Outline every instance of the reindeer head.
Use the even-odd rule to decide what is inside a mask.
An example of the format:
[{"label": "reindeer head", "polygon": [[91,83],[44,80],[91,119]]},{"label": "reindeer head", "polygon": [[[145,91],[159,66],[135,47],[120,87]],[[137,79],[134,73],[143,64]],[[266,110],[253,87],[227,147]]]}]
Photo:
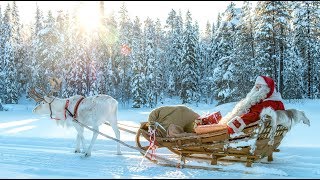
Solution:
[{"label": "reindeer head", "polygon": [[36,114],[47,114],[51,113],[51,104],[55,98],[55,97],[51,95],[55,92],[58,92],[61,88],[61,80],[60,80],[56,78],[50,78],[49,80],[51,88],[50,92],[47,92],[44,87],[38,87],[38,90],[39,88],[41,92],[36,91],[36,88],[32,87],[28,92],[29,97],[30,97],[36,101],[38,105],[34,108],[32,112]]}]

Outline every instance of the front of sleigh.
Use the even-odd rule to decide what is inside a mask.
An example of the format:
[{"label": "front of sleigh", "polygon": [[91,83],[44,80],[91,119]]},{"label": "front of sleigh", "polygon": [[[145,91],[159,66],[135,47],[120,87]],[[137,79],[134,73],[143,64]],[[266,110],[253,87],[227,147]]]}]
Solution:
[{"label": "front of sleigh", "polygon": [[[251,167],[253,163],[266,157],[268,161],[273,161],[273,152],[277,152],[278,148],[288,129],[284,126],[278,125],[275,132],[272,145],[270,142],[271,132],[270,120],[258,121],[255,123],[249,125],[241,132],[237,134],[229,135],[226,128],[222,128],[205,134],[186,133],[186,136],[172,137],[167,137],[166,129],[164,128],[158,123],[143,122],[136,134],[136,144],[138,148],[147,152],[154,148],[166,148],[175,154],[179,155],[180,159],[179,163],[186,164],[186,159],[195,159],[198,161],[207,161],[212,165],[217,165],[219,160],[220,161],[245,162],[247,167]],[[143,145],[142,141],[146,141],[149,142],[145,145]],[[155,160],[144,154],[149,160]]]}]

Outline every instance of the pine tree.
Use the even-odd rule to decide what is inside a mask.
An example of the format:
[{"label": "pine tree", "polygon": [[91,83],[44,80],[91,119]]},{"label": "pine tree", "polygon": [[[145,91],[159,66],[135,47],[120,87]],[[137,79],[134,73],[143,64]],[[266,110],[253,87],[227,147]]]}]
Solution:
[{"label": "pine tree", "polygon": [[203,100],[207,103],[211,103],[212,98],[211,87],[212,81],[211,65],[212,67],[211,60],[212,62],[211,53],[211,46],[213,33],[215,28],[213,22],[212,27],[209,22],[209,20],[206,25],[204,36],[201,40],[199,44],[198,56],[199,56],[199,70],[200,79],[198,85],[200,88],[200,92],[203,96]]},{"label": "pine tree", "polygon": [[[0,38],[0,102],[2,98],[3,100],[4,92],[4,86],[5,88],[4,79],[4,50],[3,52],[4,48],[4,40],[2,36]],[[1,6],[0,7],[0,34],[3,34],[3,25],[2,21],[3,21],[2,15]]]},{"label": "pine tree", "polygon": [[1,78],[4,82],[4,93],[2,98],[4,99],[4,103],[11,103],[15,104],[18,103],[18,98],[19,98],[17,77],[17,70],[16,65],[14,61],[14,40],[12,34],[13,34],[13,30],[12,25],[13,27],[12,14],[12,10],[9,4],[8,4],[6,9],[4,15],[1,31],[2,31],[2,43],[4,44],[0,45],[4,48],[3,51],[3,60],[4,64],[2,78]]},{"label": "pine tree", "polygon": [[41,48],[40,48],[43,44],[41,41],[39,32],[44,29],[43,22],[44,24],[44,19],[42,13],[37,4],[36,9],[35,23],[32,29],[34,30],[32,33],[32,40],[31,45],[32,47],[30,51],[31,51],[31,61],[29,65],[27,66],[30,68],[32,81],[28,83],[30,87],[34,87],[37,85],[44,85],[43,74],[43,68],[41,68],[42,63],[43,62],[39,60],[42,59],[41,54]]},{"label": "pine tree", "polygon": [[166,60],[168,61],[164,64],[167,64],[169,73],[169,77],[166,78],[169,79],[168,88],[168,95],[171,96],[176,96],[180,94],[178,93],[181,88],[181,62],[183,55],[183,24],[182,20],[181,13],[177,14],[173,9],[169,14],[169,17],[168,17],[166,22],[168,31],[167,37],[168,41],[168,45],[165,51],[166,53],[167,51],[167,55]]},{"label": "pine tree", "polygon": [[22,37],[21,33],[22,25],[20,22],[20,20],[18,8],[15,1],[13,1],[12,10],[12,41],[12,45],[14,53],[14,61],[17,75],[16,78],[17,84],[18,96],[24,92],[26,88],[28,74],[26,65],[28,60],[28,52],[26,48],[26,44],[22,41]]},{"label": "pine tree", "polygon": [[275,67],[276,63],[275,50],[275,38],[273,28],[273,16],[271,13],[273,12],[274,8],[273,2],[269,1],[258,2],[255,11],[255,18],[254,22],[256,23],[255,28],[255,36],[254,34],[255,42],[255,52],[256,56],[255,67],[255,74],[269,76],[274,79],[275,75]]},{"label": "pine tree", "polygon": [[237,24],[239,21],[239,10],[235,8],[235,5],[232,1],[223,14],[223,20],[218,30],[215,35],[213,43],[216,43],[213,50],[213,56],[215,63],[216,61],[216,66],[213,71],[214,83],[212,91],[214,92],[215,99],[218,100],[218,103],[224,103],[229,102],[233,100],[235,95],[234,94],[236,90],[235,88],[239,83],[236,78],[234,73],[238,67],[237,67],[233,49],[235,48],[236,31]]},{"label": "pine tree", "polygon": [[146,79],[145,77],[146,89],[146,103],[147,107],[151,107],[152,108],[156,106],[156,98],[157,94],[156,89],[157,84],[156,83],[156,78],[158,74],[155,50],[155,26],[153,21],[149,18],[147,18],[145,22],[144,35],[145,40],[144,41],[144,47],[145,45],[144,53],[145,67],[146,65],[145,73]]},{"label": "pine tree", "polygon": [[107,29],[107,37],[103,39],[105,39],[106,40],[109,51],[109,58],[106,65],[107,72],[106,74],[107,94],[112,95],[110,96],[116,97],[117,92],[116,87],[116,72],[115,74],[116,69],[115,60],[118,55],[119,57],[119,51],[118,42],[119,40],[117,28],[117,23],[115,19],[114,14],[111,14],[107,19],[106,25]]},{"label": "pine tree", "polygon": [[87,69],[85,61],[86,51],[85,45],[86,40],[84,31],[80,28],[80,21],[78,16],[76,16],[77,12],[74,12],[70,20],[71,26],[68,32],[68,38],[70,46],[68,48],[69,54],[66,55],[67,59],[66,64],[67,62],[66,68],[67,72],[65,73],[67,74],[64,78],[66,83],[65,88],[63,91],[63,96],[66,97],[78,94],[84,96],[88,95],[87,73]]},{"label": "pine tree", "polygon": [[156,97],[156,104],[161,103],[163,103],[163,100],[165,95],[165,91],[167,83],[165,77],[165,71],[167,70],[167,66],[165,64],[165,60],[164,60],[166,56],[165,49],[166,45],[166,40],[164,36],[165,32],[162,30],[162,26],[160,21],[158,18],[155,24],[155,38],[154,36],[155,42],[155,53],[156,65],[155,63],[156,69],[155,85]]},{"label": "pine tree", "polygon": [[39,7],[36,3],[36,14],[35,18],[36,18],[34,26],[35,26],[34,31],[34,37],[36,37],[39,32],[43,27],[44,20],[43,13],[39,8]]},{"label": "pine tree", "polygon": [[139,108],[143,106],[146,102],[145,91],[146,91],[145,82],[144,66],[143,61],[143,41],[141,40],[142,34],[140,19],[137,16],[134,21],[133,28],[132,48],[133,66],[132,68],[133,70],[132,85],[131,83],[132,89],[132,96],[133,100],[132,105],[133,108]]},{"label": "pine tree", "polygon": [[197,88],[196,90],[198,79],[198,75],[196,72],[198,66],[197,65],[196,53],[197,43],[197,39],[194,28],[193,28],[192,24],[192,20],[190,11],[187,11],[184,35],[184,54],[182,59],[181,68],[181,76],[182,80],[181,85],[181,89],[179,94],[183,104],[186,103],[190,103],[194,101],[197,96]]},{"label": "pine tree", "polygon": [[17,86],[18,85],[16,77],[17,77],[17,72],[14,61],[14,50],[12,46],[12,41],[11,43],[10,41],[5,44],[4,53],[5,62],[5,66],[4,70],[5,70],[4,76],[6,77],[5,79],[6,89],[4,98],[5,100],[4,102],[7,104],[17,104],[19,96]]},{"label": "pine tree", "polygon": [[284,53],[286,49],[287,39],[288,34],[289,30],[289,23],[291,18],[290,14],[290,10],[287,2],[281,1],[265,1],[263,2],[258,2],[256,10],[256,20],[257,24],[255,29],[256,49],[257,61],[256,66],[257,72],[261,72],[258,74],[264,74],[271,77],[275,80],[279,92],[282,93],[283,85],[282,75],[283,71]]},{"label": "pine tree", "polygon": [[131,43],[132,31],[132,23],[128,15],[128,12],[124,3],[123,4],[120,9],[119,14],[120,12],[119,33],[119,46],[121,49],[121,51],[118,58],[114,59],[117,61],[118,77],[117,81],[119,82],[117,85],[117,89],[121,89],[122,90],[117,93],[119,93],[118,98],[123,105],[129,104],[129,100],[131,96],[130,84],[132,75],[132,69],[131,71],[132,63],[131,49],[132,41]]},{"label": "pine tree", "polygon": [[282,97],[285,99],[302,99],[304,95],[303,82],[303,78],[302,74],[304,70],[306,67],[302,66],[303,60],[296,46],[294,46],[294,37],[290,37],[288,44],[288,47],[291,47],[286,49],[284,58],[284,67],[285,71],[283,73],[284,84],[286,85],[283,90]]},{"label": "pine tree", "polygon": [[20,45],[22,40],[21,39],[21,27],[19,13],[18,8],[16,4],[16,1],[13,1],[11,14],[12,20],[12,33],[13,43],[17,46],[19,46]]},{"label": "pine tree", "polygon": [[44,28],[37,34],[39,34],[40,46],[39,48],[40,58],[37,59],[38,63],[42,61],[43,75],[45,77],[55,77],[59,78],[64,74],[61,74],[60,70],[62,69],[61,65],[63,56],[63,39],[60,34],[56,25],[56,21],[52,14],[50,10],[45,21]]},{"label": "pine tree", "polygon": [[315,98],[315,93],[316,89],[319,89],[319,83],[317,88],[316,82],[320,82],[315,80],[319,79],[319,72],[315,68],[319,67],[319,59],[320,55],[319,48],[320,50],[319,39],[319,13],[318,11],[319,7],[319,2],[305,1],[307,2],[296,2],[295,11],[295,18],[293,22],[294,26],[295,46],[296,44],[297,49],[303,60],[303,67],[306,67],[306,69],[303,73],[303,77],[304,89],[306,88],[305,97],[310,98]]},{"label": "pine tree", "polygon": [[235,78],[234,81],[239,82],[234,88],[234,92],[233,94],[234,100],[239,100],[245,96],[251,89],[256,77],[257,76],[251,72],[254,72],[254,63],[255,59],[254,54],[254,48],[253,29],[251,9],[251,4],[249,1],[245,1],[242,7],[240,15],[239,23],[236,27],[236,31],[235,46],[234,53],[233,58],[234,56],[235,61],[233,62],[236,68],[233,74]]}]

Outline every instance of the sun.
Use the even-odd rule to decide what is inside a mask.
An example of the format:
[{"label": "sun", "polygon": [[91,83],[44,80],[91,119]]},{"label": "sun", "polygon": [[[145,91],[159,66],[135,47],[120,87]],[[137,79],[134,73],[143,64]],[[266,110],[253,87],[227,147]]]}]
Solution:
[{"label": "sun", "polygon": [[80,6],[78,8],[78,12],[77,14],[81,28],[88,32],[92,32],[98,28],[99,24],[100,15],[99,10],[99,5],[98,3],[90,2],[81,2]]}]

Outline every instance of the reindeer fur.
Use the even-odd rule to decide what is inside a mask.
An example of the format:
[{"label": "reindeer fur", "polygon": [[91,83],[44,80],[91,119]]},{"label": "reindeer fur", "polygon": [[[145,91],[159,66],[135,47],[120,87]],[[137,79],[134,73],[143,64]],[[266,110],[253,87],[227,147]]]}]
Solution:
[{"label": "reindeer fur", "polygon": [[[77,120],[82,123],[89,126],[98,131],[100,125],[107,121],[109,122],[114,132],[117,139],[120,140],[120,132],[117,125],[117,119],[118,103],[115,99],[110,96],[106,95],[98,95],[84,98],[79,105],[77,113]],[[88,148],[86,148],[84,136],[83,137],[84,128],[77,123],[73,121],[72,117],[67,113],[67,117],[66,120],[64,116],[66,101],[69,100],[69,104],[68,108],[72,114],[75,108],[77,101],[83,96],[77,95],[65,99],[61,99],[56,97],[52,97],[44,96],[44,100],[39,105],[34,108],[33,113],[41,115],[50,114],[49,103],[51,101],[52,117],[62,119],[60,120],[56,120],[58,126],[59,125],[69,127],[74,126],[77,131],[76,146],[74,153],[80,153],[80,144],[82,144],[83,151],[84,153],[84,157],[87,157],[91,155],[91,151],[97,137],[98,133],[94,132],[92,137],[91,142]],[[117,147],[117,154],[121,154],[120,148],[120,144],[118,142]]]}]

